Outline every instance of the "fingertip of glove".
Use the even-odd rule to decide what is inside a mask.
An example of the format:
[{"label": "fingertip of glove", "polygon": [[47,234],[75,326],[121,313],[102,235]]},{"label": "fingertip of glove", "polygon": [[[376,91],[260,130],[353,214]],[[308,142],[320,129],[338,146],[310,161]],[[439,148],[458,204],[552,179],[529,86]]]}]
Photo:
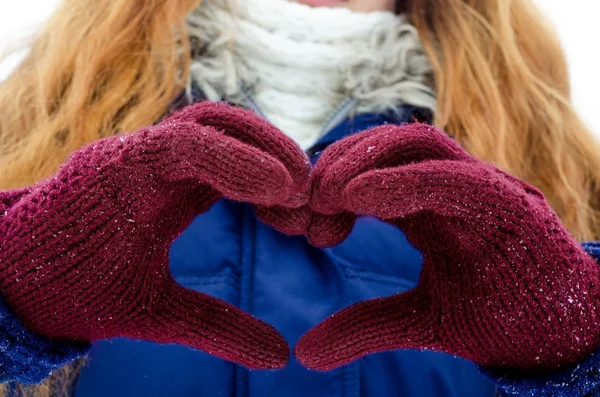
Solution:
[{"label": "fingertip of glove", "polygon": [[288,235],[301,235],[305,234],[310,223],[311,212],[307,206],[303,206],[298,208],[289,208],[281,206],[276,206],[270,207],[258,205],[254,207],[257,217],[267,224],[281,232]]},{"label": "fingertip of glove", "polygon": [[207,112],[225,113],[233,111],[241,111],[243,108],[236,107],[226,102],[202,101],[184,107],[173,112],[167,116],[164,120],[176,120],[197,122],[204,117]]},{"label": "fingertip of glove", "polygon": [[257,192],[256,197],[252,200],[252,202],[266,206],[272,206],[279,205],[286,202],[294,192],[294,183],[292,177],[283,166],[278,172],[273,174],[272,178],[270,180],[266,180],[262,192]]},{"label": "fingertip of glove", "polygon": [[327,188],[323,188],[318,184],[313,184],[313,186],[310,195],[310,205],[313,210],[314,211],[320,214],[327,215],[334,215],[344,209],[342,198],[330,193],[331,189]]},{"label": "fingertip of glove", "polygon": [[310,244],[318,248],[326,248],[335,246],[343,242],[351,233],[354,225],[355,219],[354,215],[349,217],[347,213],[332,216],[328,215],[314,214],[311,219],[311,223],[308,229],[308,239]]},{"label": "fingertip of glove", "polygon": [[297,361],[303,366],[308,369],[321,372],[330,371],[340,366],[330,359],[328,359],[326,355],[322,354],[324,346],[318,343],[315,343],[316,340],[322,339],[319,334],[315,338],[314,331],[310,331],[301,338],[294,348],[294,355]]},{"label": "fingertip of glove", "polygon": [[285,368],[289,362],[291,356],[291,352],[288,344],[284,340],[281,346],[281,350],[276,354],[274,354],[271,360],[266,363],[265,369],[273,369],[273,370]]},{"label": "fingertip of glove", "polygon": [[264,324],[263,337],[258,346],[254,346],[255,354],[242,364],[249,369],[262,370],[274,370],[286,367],[290,359],[291,354],[289,345],[285,339],[276,329],[269,325]]},{"label": "fingertip of glove", "polygon": [[333,247],[340,244],[340,243],[344,241],[345,238],[341,237],[340,238],[330,237],[329,236],[324,238],[319,236],[309,236],[308,238],[311,245],[317,248],[321,248],[321,249]]},{"label": "fingertip of glove", "polygon": [[389,205],[385,199],[386,188],[381,189],[377,176],[377,171],[371,171],[356,178],[349,182],[342,193],[340,200],[344,202],[345,207],[348,210],[361,215],[383,215],[378,212],[386,213],[389,210],[394,210]]}]

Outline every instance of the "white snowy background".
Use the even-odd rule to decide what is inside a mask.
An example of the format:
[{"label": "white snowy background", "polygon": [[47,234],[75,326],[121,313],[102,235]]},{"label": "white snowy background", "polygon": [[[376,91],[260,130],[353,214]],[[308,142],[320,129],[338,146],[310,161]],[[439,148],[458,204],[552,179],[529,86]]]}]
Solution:
[{"label": "white snowy background", "polygon": [[[600,108],[597,96],[600,91],[600,56],[598,51],[600,34],[600,1],[594,0],[536,0],[554,23],[563,43],[569,63],[573,88],[573,100],[580,113],[596,135],[600,138]],[[40,22],[44,21],[57,5],[60,0],[0,0],[0,52],[4,52],[7,47],[34,31]],[[18,54],[0,63],[0,81],[19,60]]]}]

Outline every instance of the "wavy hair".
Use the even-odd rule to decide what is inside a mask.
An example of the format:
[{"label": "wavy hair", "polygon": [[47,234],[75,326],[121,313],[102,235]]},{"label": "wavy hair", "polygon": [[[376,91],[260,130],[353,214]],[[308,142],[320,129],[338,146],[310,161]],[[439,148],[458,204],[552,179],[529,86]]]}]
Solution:
[{"label": "wavy hair", "polygon": [[[570,231],[579,239],[597,239],[600,235],[600,152],[596,142],[573,108],[565,59],[556,34],[531,0],[400,0],[397,11],[407,13],[416,27],[434,68],[437,94],[436,124],[453,136],[471,153],[502,168],[540,188]],[[156,122],[184,89],[190,62],[190,50],[185,28],[185,17],[200,2],[196,0],[65,0],[35,40],[27,57],[0,87],[0,188],[5,189],[28,185],[51,175],[72,151],[91,141],[121,132],[132,131]],[[66,394],[80,366],[79,362],[57,371],[43,385],[1,387],[0,395],[17,394],[25,396],[47,397]]]},{"label": "wavy hair", "polygon": [[410,14],[434,67],[438,99],[435,123],[453,136],[471,153],[496,165],[542,190],[549,202],[573,235],[580,240],[600,238],[600,152],[597,142],[577,114],[571,102],[568,70],[563,52],[556,33],[531,0],[412,0],[404,3],[404,10]]}]

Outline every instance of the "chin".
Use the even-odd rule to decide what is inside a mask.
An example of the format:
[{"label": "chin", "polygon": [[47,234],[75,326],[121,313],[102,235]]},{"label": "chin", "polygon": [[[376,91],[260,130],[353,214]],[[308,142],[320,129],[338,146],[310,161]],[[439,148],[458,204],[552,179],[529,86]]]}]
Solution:
[{"label": "chin", "polygon": [[350,1],[346,0],[295,0],[296,2],[304,4],[309,6],[316,7],[346,7],[349,5]]},{"label": "chin", "polygon": [[347,8],[353,11],[363,12],[382,11],[394,11],[395,0],[292,0],[312,7],[342,7]]}]

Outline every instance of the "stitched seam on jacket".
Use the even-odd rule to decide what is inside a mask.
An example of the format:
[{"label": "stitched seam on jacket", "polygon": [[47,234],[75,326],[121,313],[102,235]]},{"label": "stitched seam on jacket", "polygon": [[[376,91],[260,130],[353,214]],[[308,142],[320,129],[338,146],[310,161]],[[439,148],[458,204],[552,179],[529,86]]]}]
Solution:
[{"label": "stitched seam on jacket", "polygon": [[411,280],[407,278],[388,275],[363,269],[349,262],[345,258],[335,255],[329,248],[327,252],[332,261],[338,264],[344,271],[345,278],[358,278],[367,281],[375,281],[392,285],[396,285],[405,287],[409,289],[413,288],[418,284],[418,280]]},{"label": "stitched seam on jacket", "polygon": [[355,273],[351,272],[345,272],[345,277],[348,279],[356,279],[366,281],[370,281],[377,282],[381,284],[385,284],[390,285],[411,289],[416,287],[417,283],[411,282],[405,279],[389,277],[383,277],[377,274],[363,273]]},{"label": "stitched seam on jacket", "polygon": [[214,285],[222,284],[224,285],[228,285],[234,288],[234,290],[239,292],[240,287],[239,285],[240,281],[238,276],[228,271],[217,275],[206,276],[190,275],[184,275],[174,276],[175,280],[181,285],[187,287],[199,286]]},{"label": "stitched seam on jacket", "polygon": [[[240,293],[240,303],[239,307],[246,312],[251,313],[252,307],[252,278],[255,265],[256,225],[251,210],[247,205],[242,205],[242,220],[240,238]],[[237,397],[248,397],[250,393],[248,379],[248,370],[240,366],[235,366],[235,390],[234,395]]]},{"label": "stitched seam on jacket", "polygon": [[215,281],[208,280],[204,282],[179,282],[179,280],[177,280],[180,285],[184,287],[193,289],[196,288],[206,286],[213,286],[217,285],[228,286],[233,288],[237,291],[239,292],[239,289],[237,285],[230,281],[220,280],[213,280]]}]

